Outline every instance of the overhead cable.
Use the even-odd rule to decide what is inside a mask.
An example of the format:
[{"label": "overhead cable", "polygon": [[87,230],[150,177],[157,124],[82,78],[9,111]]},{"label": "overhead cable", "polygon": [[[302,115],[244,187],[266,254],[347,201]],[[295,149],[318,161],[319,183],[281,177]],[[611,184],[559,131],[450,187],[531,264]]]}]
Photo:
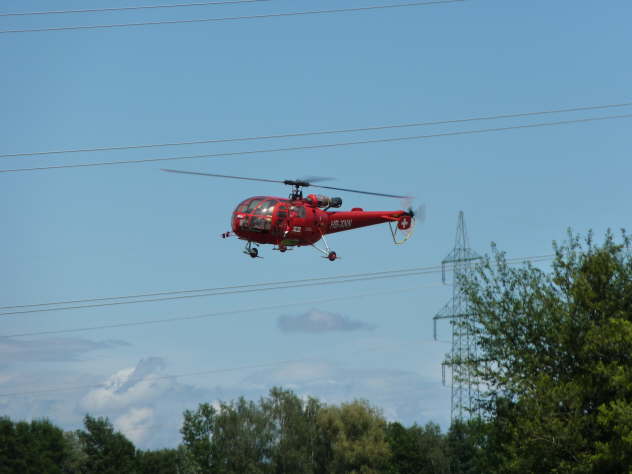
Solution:
[{"label": "overhead cable", "polygon": [[195,159],[221,158],[293,151],[322,149],[371,144],[401,142],[452,136],[457,136],[530,129],[592,122],[632,118],[632,114],[615,115],[530,124],[482,129],[468,130],[422,135],[361,140],[344,142],[263,149],[182,156],[116,161],[71,164],[34,167],[28,168],[0,169],[0,173],[9,173],[63,169],[81,168],[149,163]]},{"label": "overhead cable", "polygon": [[434,0],[430,1],[415,2],[395,4],[377,5],[364,7],[346,8],[323,10],[301,11],[238,16],[231,17],[203,18],[183,20],[172,20],[152,21],[133,23],[106,24],[96,25],[84,25],[57,27],[22,29],[0,30],[0,34],[12,34],[80,30],[88,30],[122,28],[148,26],[182,24],[238,21],[303,16],[328,14],[353,13],[365,11],[436,5],[459,3],[467,0]]},{"label": "overhead cable", "polygon": [[[0,306],[0,312],[11,309],[40,307],[58,305],[77,304],[110,301],[172,295],[180,295],[196,293],[204,293],[235,289],[241,289],[266,286],[264,287],[269,287],[289,284],[309,282],[328,281],[368,276],[386,275],[422,271],[442,270],[444,268],[449,272],[453,266],[449,264],[445,265],[440,265],[414,267],[373,272],[356,273],[304,279],[299,279],[270,282],[264,282],[218,287],[178,290],[164,290],[156,292],[129,295],[106,297],[65,300],[61,300],[41,303],[4,306]],[[534,262],[553,258],[555,254],[546,254],[546,255],[519,257],[507,259],[508,263]]]},{"label": "overhead cable", "polygon": [[[320,286],[371,280],[396,278],[443,272],[441,265],[426,267],[415,267],[406,269],[378,272],[373,272],[307,279],[231,286],[204,289],[168,291],[102,298],[80,299],[25,305],[17,305],[0,307],[3,311],[0,316],[6,316],[44,312],[94,308],[100,307],[165,301],[246,293],[315,286]],[[537,262],[551,259],[555,255],[543,255],[539,256],[523,257],[512,259],[507,259],[507,263]],[[445,269],[450,270],[452,266],[445,265]]]},{"label": "overhead cable", "polygon": [[417,267],[405,269],[388,270],[379,272],[370,272],[338,275],[334,276],[271,282],[264,282],[220,287],[179,290],[167,290],[156,292],[119,296],[81,299],[57,301],[33,304],[29,304],[8,306],[0,306],[0,311],[11,309],[40,307],[47,306],[67,304],[78,304],[94,302],[98,302],[161,296],[190,294],[195,293],[203,293],[236,289],[241,289],[266,286],[264,287],[269,287],[281,285],[309,282],[327,281],[357,277],[407,273],[412,271],[441,269],[441,265]]},{"label": "overhead cable", "polygon": [[392,294],[397,294],[412,291],[421,288],[427,288],[445,286],[439,283],[431,285],[410,287],[411,288],[400,288],[395,290],[375,291],[368,293],[327,298],[321,298],[310,300],[266,306],[259,305],[252,307],[214,312],[197,315],[129,322],[111,324],[67,329],[20,333],[5,335],[1,336],[5,338],[13,338],[35,336],[64,334],[106,329],[151,325],[156,324],[170,323],[242,314],[260,311],[278,310],[298,306],[318,304],[322,304],[353,299],[361,299],[376,296],[382,296]]},{"label": "overhead cable", "polygon": [[322,135],[345,134],[407,128],[455,124],[479,121],[486,121],[543,115],[587,111],[626,107],[632,106],[632,102],[624,102],[622,103],[573,107],[548,110],[474,117],[469,118],[418,122],[372,126],[355,128],[309,131],[245,137],[225,138],[205,139],[153,144],[143,144],[116,146],[105,146],[89,148],[78,148],[32,152],[0,154],[0,158],[32,157],[46,155],[119,151],[142,149],[184,146],[209,144],[228,143],[293,138]]},{"label": "overhead cable", "polygon": [[152,5],[129,6],[123,7],[98,8],[86,9],[64,10],[37,11],[25,12],[16,12],[0,13],[0,17],[32,16],[41,15],[75,14],[92,13],[107,13],[139,10],[160,9],[182,8],[189,7],[216,6],[237,4],[266,2],[272,0],[233,0],[231,1],[215,1],[207,2],[185,3],[174,4]]},{"label": "overhead cable", "polygon": [[0,317],[46,312],[97,308],[102,307],[157,302],[168,301],[235,294],[254,293],[265,292],[274,290],[300,288],[318,286],[326,286],[363,281],[382,279],[399,278],[437,272],[436,270],[433,271],[422,271],[375,276],[370,276],[338,280],[313,282],[269,287],[244,289],[239,289],[208,293],[174,296],[161,297],[127,301],[121,301],[81,305],[22,310],[1,313]]}]

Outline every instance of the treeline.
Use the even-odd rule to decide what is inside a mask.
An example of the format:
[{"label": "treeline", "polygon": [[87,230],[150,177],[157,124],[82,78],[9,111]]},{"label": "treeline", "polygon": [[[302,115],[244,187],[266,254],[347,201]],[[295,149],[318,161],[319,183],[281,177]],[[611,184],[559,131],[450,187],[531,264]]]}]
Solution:
[{"label": "treeline", "polygon": [[0,418],[0,473],[135,473],[140,474],[180,473],[262,473],[450,473],[467,472],[476,450],[467,447],[464,425],[456,425],[446,434],[442,434],[437,424],[407,427],[385,421],[380,411],[362,400],[338,405],[324,405],[314,397],[304,401],[291,391],[273,387],[268,396],[256,403],[242,398],[216,407],[207,403],[200,404],[196,411],[185,411],[181,432],[183,442],[178,448],[149,451],[138,450],[122,433],[116,432],[107,418],[84,417],[84,429],[66,433],[46,419],[29,422],[13,422],[7,418]]}]

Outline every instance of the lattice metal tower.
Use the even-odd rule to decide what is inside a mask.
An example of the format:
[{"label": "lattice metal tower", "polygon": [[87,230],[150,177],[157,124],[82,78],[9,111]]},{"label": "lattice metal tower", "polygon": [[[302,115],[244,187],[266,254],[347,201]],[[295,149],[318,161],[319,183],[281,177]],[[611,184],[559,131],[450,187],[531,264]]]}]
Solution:
[{"label": "lattice metal tower", "polygon": [[[446,267],[453,267],[453,297],[436,315],[433,319],[435,341],[437,337],[437,321],[444,319],[450,320],[452,331],[451,361],[466,361],[476,356],[477,343],[473,334],[463,325],[458,323],[460,319],[469,317],[469,306],[459,279],[472,271],[473,262],[482,258],[477,253],[470,249],[464,219],[464,212],[460,210],[454,248],[442,262],[443,272],[442,278],[444,283],[446,282]],[[451,371],[451,420],[461,420],[470,416],[475,400],[478,396],[478,386],[474,384],[470,370],[466,364],[452,363],[450,367]],[[443,370],[444,384],[446,364],[442,366]]]}]

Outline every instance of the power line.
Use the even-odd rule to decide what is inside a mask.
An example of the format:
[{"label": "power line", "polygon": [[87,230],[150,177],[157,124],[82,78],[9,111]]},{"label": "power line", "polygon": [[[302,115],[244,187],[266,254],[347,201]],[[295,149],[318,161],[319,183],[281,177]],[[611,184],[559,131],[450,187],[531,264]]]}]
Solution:
[{"label": "power line", "polygon": [[417,267],[406,269],[389,270],[380,272],[372,272],[338,275],[338,276],[279,281],[273,282],[266,282],[238,285],[219,287],[195,289],[177,290],[167,290],[157,292],[118,296],[80,299],[57,301],[33,304],[28,304],[8,306],[0,306],[0,311],[11,309],[40,307],[47,306],[67,304],[77,304],[93,302],[99,302],[126,299],[132,299],[161,296],[189,294],[194,293],[204,293],[235,289],[241,289],[257,287],[270,287],[281,285],[309,282],[327,281],[350,278],[401,273],[422,270],[435,270],[441,268],[440,264],[435,266]]},{"label": "power line", "polygon": [[549,110],[475,117],[470,118],[383,125],[355,128],[310,131],[245,137],[209,139],[192,140],[167,143],[93,147],[94,148],[81,148],[5,154],[0,154],[0,158],[9,158],[78,153],[84,153],[116,151],[196,145],[266,140],[337,134],[341,134],[430,126],[464,123],[478,121],[485,121],[514,118],[519,118],[542,115],[586,111],[599,110],[632,106],[632,101],[622,103],[574,107]]},{"label": "power line", "polygon": [[[0,310],[16,309],[18,310],[0,313],[0,316],[5,316],[43,312],[80,309],[164,301],[256,292],[305,287],[330,285],[353,282],[413,276],[442,272],[443,265],[423,267],[415,267],[407,269],[342,275],[338,276],[276,282],[189,290],[178,290],[101,298],[80,299],[25,305],[3,306]],[[555,255],[543,255],[539,256],[523,257],[513,259],[507,259],[507,263],[537,262],[551,259]],[[79,303],[73,306],[58,306],[46,308],[41,307],[48,306]]]},{"label": "power line", "polygon": [[10,34],[59,31],[105,29],[162,25],[185,24],[208,22],[221,22],[277,18],[325,14],[352,13],[365,11],[390,9],[421,6],[427,6],[445,4],[449,4],[467,1],[465,0],[435,0],[433,1],[413,2],[409,3],[380,5],[361,7],[324,10],[300,11],[254,15],[212,18],[180,20],[168,20],[147,22],[93,25],[85,25],[26,29],[0,30],[0,34]]},{"label": "power line", "polygon": [[404,273],[399,273],[390,275],[370,276],[339,280],[313,282],[261,288],[241,289],[191,295],[172,296],[153,298],[131,301],[122,301],[71,306],[14,311],[1,313],[0,316],[12,316],[24,314],[83,309],[144,303],[168,301],[235,294],[253,293],[264,292],[273,290],[288,289],[318,286],[325,286],[362,281],[396,278],[408,276],[414,276],[429,273],[435,273],[436,269],[432,271],[423,271]]},{"label": "power line", "polygon": [[[130,295],[54,301],[41,303],[4,306],[0,306],[0,312],[11,309],[40,307],[58,305],[77,304],[141,298],[172,295],[179,295],[195,293],[205,293],[225,290],[251,288],[256,287],[271,287],[282,285],[308,282],[327,281],[368,276],[385,275],[421,271],[440,270],[445,268],[450,269],[450,266],[441,265],[414,267],[403,269],[397,269],[378,272],[371,272],[348,274],[333,276],[271,282],[264,282],[240,285],[207,288],[176,290],[166,290],[155,292]],[[506,260],[510,263],[518,263],[528,261],[533,262],[551,259],[555,254],[547,254],[538,256],[520,257]]]},{"label": "power line", "polygon": [[[262,311],[276,310],[305,305],[318,304],[377,296],[382,296],[388,294],[396,294],[410,291],[421,287],[416,287],[382,291],[374,291],[370,293],[351,295],[347,295],[339,297],[323,298],[298,302],[288,303],[266,306],[260,306],[215,312],[189,316],[158,319],[93,326],[70,329],[31,332],[6,335],[1,337],[10,338],[64,334],[82,332],[97,330],[160,324],[210,318],[234,315]],[[438,287],[444,285],[438,284],[421,286],[423,288]]]},{"label": "power line", "polygon": [[367,144],[388,143],[454,136],[469,135],[514,130],[518,130],[592,122],[610,120],[632,118],[632,114],[606,116],[522,125],[439,133],[434,134],[361,140],[355,141],[287,147],[206,154],[198,154],[194,155],[133,160],[116,161],[47,166],[27,168],[5,169],[0,169],[0,173],[8,173],[62,169],[80,168],[121,165],[184,160],[241,156],[292,151],[323,149]]},{"label": "power line", "polygon": [[74,10],[60,10],[42,11],[18,12],[0,13],[0,17],[30,16],[41,15],[71,14],[94,13],[106,13],[127,11],[157,9],[183,8],[188,7],[214,6],[264,2],[272,0],[233,0],[231,1],[216,1],[208,2],[186,3],[174,4],[152,5],[131,6],[123,7],[101,8]]}]

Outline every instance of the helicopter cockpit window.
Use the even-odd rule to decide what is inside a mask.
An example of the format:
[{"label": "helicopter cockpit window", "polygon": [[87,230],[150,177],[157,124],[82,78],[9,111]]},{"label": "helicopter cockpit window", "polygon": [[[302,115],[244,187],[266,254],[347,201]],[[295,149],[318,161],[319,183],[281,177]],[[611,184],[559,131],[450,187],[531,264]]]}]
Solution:
[{"label": "helicopter cockpit window", "polygon": [[254,210],[254,215],[272,216],[273,211],[274,207],[277,203],[277,201],[275,200],[269,200],[265,201]]},{"label": "helicopter cockpit window", "polygon": [[263,199],[252,199],[244,212],[251,213],[259,204],[262,200]]},{"label": "helicopter cockpit window", "polygon": [[236,213],[244,213],[246,210],[250,201],[246,200],[238,205],[235,210]]},{"label": "helicopter cockpit window", "polygon": [[259,205],[253,209],[249,205],[249,210],[253,215],[250,221],[250,230],[260,232],[268,232],[271,228],[272,218],[272,214],[277,201],[271,199],[263,201],[262,199],[258,199]]}]

